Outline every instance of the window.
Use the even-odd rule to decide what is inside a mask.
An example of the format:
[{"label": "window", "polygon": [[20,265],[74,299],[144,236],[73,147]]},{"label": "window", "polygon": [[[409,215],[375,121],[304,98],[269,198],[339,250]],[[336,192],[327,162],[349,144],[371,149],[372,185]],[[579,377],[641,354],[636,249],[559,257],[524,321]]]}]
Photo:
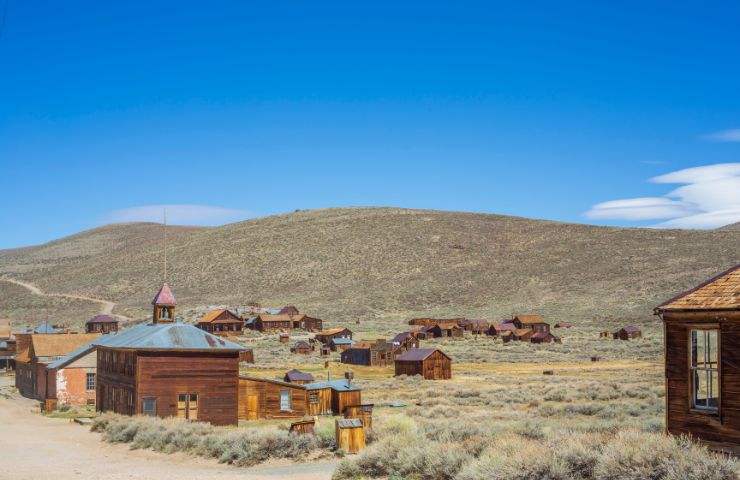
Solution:
[{"label": "window", "polygon": [[142,400],[142,414],[150,416],[156,416],[156,398],[149,397]]},{"label": "window", "polygon": [[717,413],[719,405],[719,376],[718,349],[719,343],[717,329],[693,329],[690,334],[691,352],[691,381],[692,403],[693,408],[706,411],[710,413]]},{"label": "window", "polygon": [[178,394],[177,413],[177,417],[192,420],[197,420],[198,416],[198,395],[194,393]]},{"label": "window", "polygon": [[280,410],[283,411],[291,411],[291,400],[290,391],[288,390],[281,390],[280,395]]},{"label": "window", "polygon": [[86,376],[86,390],[95,390],[95,373],[87,373]]},{"label": "window", "polygon": [[310,390],[308,393],[308,400],[310,404],[318,404],[319,402],[319,396],[318,391],[314,390]]}]

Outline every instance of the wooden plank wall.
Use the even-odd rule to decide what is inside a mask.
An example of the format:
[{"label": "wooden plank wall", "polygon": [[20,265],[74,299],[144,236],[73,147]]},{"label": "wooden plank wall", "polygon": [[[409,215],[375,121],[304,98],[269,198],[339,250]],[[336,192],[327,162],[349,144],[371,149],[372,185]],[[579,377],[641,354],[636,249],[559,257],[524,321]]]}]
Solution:
[{"label": "wooden plank wall", "polygon": [[307,392],[308,404],[308,414],[312,416],[317,415],[322,415],[330,413],[332,410],[332,390],[329,388],[319,389],[311,390]]},{"label": "wooden plank wall", "polygon": [[[263,380],[239,378],[239,402],[238,419],[248,420],[248,399],[250,395],[257,395],[257,419],[298,418],[305,417],[308,413],[306,389],[297,384],[289,385]],[[280,397],[281,391],[289,391],[291,396],[291,411],[280,411]]]}]

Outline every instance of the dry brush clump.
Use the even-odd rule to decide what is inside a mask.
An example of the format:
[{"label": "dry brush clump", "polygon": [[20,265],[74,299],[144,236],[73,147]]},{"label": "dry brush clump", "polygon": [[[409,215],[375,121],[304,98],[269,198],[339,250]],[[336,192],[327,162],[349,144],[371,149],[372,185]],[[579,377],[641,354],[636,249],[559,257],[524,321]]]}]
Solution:
[{"label": "dry brush clump", "polygon": [[356,457],[342,461],[334,475],[335,480],[382,477],[427,480],[675,480],[683,479],[732,480],[737,478],[735,460],[710,452],[685,438],[674,438],[662,434],[641,432],[636,430],[621,430],[614,433],[580,433],[568,430],[547,430],[535,422],[523,423],[516,428],[488,430],[476,422],[453,422],[449,431],[433,423],[422,422],[400,415],[379,426],[378,441]]},{"label": "dry brush clump", "polygon": [[204,457],[216,458],[221,462],[242,466],[251,466],[273,458],[301,459],[321,449],[330,447],[333,441],[333,433],[329,434],[327,428],[320,428],[317,436],[305,435],[295,435],[274,427],[239,429],[224,427],[216,427],[205,423],[147,417],[131,417],[112,414],[104,414],[95,419],[91,428],[97,432],[101,432],[104,440],[113,443],[129,443],[132,449],[149,449],[165,453],[184,452]]}]

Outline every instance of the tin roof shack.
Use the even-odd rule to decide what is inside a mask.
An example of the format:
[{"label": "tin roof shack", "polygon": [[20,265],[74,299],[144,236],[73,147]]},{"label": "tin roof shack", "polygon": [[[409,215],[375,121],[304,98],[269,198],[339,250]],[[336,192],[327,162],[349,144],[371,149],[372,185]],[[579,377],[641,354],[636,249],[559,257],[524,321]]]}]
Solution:
[{"label": "tin roof shack", "polygon": [[352,331],[346,328],[342,327],[339,327],[320,331],[315,333],[314,339],[319,342],[325,345],[329,345],[332,339],[337,338],[345,338],[352,339],[353,335]]},{"label": "tin roof shack", "polygon": [[197,327],[205,331],[219,335],[239,335],[243,332],[244,321],[238,316],[227,309],[216,309],[205,314],[197,324]]},{"label": "tin roof shack", "polygon": [[166,304],[159,303],[161,295],[155,296],[153,322],[149,324],[141,324],[104,339],[98,346],[97,381],[97,409],[102,412],[109,411],[126,415],[140,414],[163,417],[175,417],[208,422],[217,425],[237,425],[238,397],[238,375],[240,355],[244,348],[191,325],[169,321],[174,315],[174,297],[168,287],[169,297]]},{"label": "tin roof shack", "polygon": [[307,355],[314,351],[314,348],[312,344],[304,340],[300,340],[295,343],[291,348],[291,352],[300,354]]},{"label": "tin roof shack", "polygon": [[114,333],[118,331],[118,320],[114,317],[110,315],[101,314],[93,317],[86,322],[85,327],[86,333],[99,333],[103,334]]},{"label": "tin roof shack", "polygon": [[408,331],[397,334],[391,341],[394,349],[394,354],[397,355],[406,351],[412,348],[418,348],[420,344],[419,339],[410,332]]},{"label": "tin roof shack", "polygon": [[290,315],[286,314],[259,314],[254,322],[254,329],[261,332],[282,331],[288,331],[293,329],[293,323]]},{"label": "tin roof shack", "polygon": [[612,333],[612,335],[614,340],[627,340],[634,339],[642,337],[641,329],[639,327],[632,325],[628,325]]},{"label": "tin roof shack", "polygon": [[675,297],[655,308],[655,312],[663,321],[665,336],[666,415],[666,427],[668,432],[675,435],[689,435],[736,451],[740,444],[740,268],[739,264],[692,289]]},{"label": "tin roof shack", "polygon": [[459,338],[463,336],[463,329],[459,327],[457,323],[453,322],[443,322],[427,328],[426,333],[427,338],[431,337],[436,338],[446,337],[455,338]]},{"label": "tin roof shack", "polygon": [[307,391],[303,385],[289,382],[248,376],[239,376],[239,411],[238,418],[242,420],[274,419],[287,418],[301,418],[307,414]]},{"label": "tin roof shack", "polygon": [[284,381],[289,383],[302,384],[311,383],[315,381],[315,380],[312,374],[300,371],[296,369],[292,369],[284,374]]},{"label": "tin roof shack", "polygon": [[530,329],[536,332],[550,332],[550,325],[543,320],[542,316],[535,314],[528,314],[526,315],[518,315],[513,318],[512,322],[516,327],[518,329]]},{"label": "tin roof shack", "polygon": [[395,376],[406,375],[412,376],[415,375],[421,375],[424,379],[433,380],[451,379],[451,358],[439,349],[431,348],[420,348],[418,349],[412,349],[395,358]]},{"label": "tin roof shack", "polygon": [[99,334],[18,334],[18,352],[16,358],[16,369],[15,384],[22,396],[43,401],[47,395],[47,385],[46,366],[55,360],[68,354],[81,346],[90,342],[99,337]]},{"label": "tin roof shack", "polygon": [[304,385],[307,391],[308,397],[308,405],[309,415],[342,414],[347,406],[358,405],[362,404],[361,397],[361,389],[355,384],[346,379],[338,379],[340,380],[323,381],[315,382]]},{"label": "tin roof shack", "polygon": [[530,343],[561,343],[561,339],[549,332],[534,332],[530,337]]},{"label": "tin roof shack", "polygon": [[353,345],[349,348],[341,352],[341,362],[347,364],[370,366],[386,366],[392,364],[393,360],[393,344],[383,339],[379,339],[374,342],[359,342]]}]

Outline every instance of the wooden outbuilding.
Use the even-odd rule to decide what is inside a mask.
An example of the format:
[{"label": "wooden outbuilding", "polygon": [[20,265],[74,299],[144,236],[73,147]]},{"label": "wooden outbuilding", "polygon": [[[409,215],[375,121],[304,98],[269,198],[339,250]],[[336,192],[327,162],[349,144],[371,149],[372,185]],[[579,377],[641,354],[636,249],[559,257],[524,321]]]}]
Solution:
[{"label": "wooden outbuilding", "polygon": [[561,343],[561,339],[550,332],[536,332],[531,335],[529,339],[531,343]]},{"label": "wooden outbuilding", "polygon": [[513,318],[512,322],[516,327],[518,329],[530,329],[536,332],[550,332],[550,325],[546,322],[544,320],[542,316],[537,314],[528,314],[526,315],[518,315]]},{"label": "wooden outbuilding", "polygon": [[290,305],[291,306],[286,306],[282,307],[279,311],[279,314],[286,314],[291,316],[295,315],[299,315],[300,313],[297,307]]},{"label": "wooden outbuilding", "polygon": [[299,435],[311,435],[315,433],[315,421],[312,417],[311,419],[300,420],[292,423],[289,429],[289,433]]},{"label": "wooden outbuilding", "polygon": [[344,418],[357,418],[362,421],[363,425],[366,429],[372,429],[372,417],[374,405],[372,404],[365,404],[359,405],[347,406],[344,410]]},{"label": "wooden outbuilding", "polygon": [[282,333],[278,334],[278,339],[279,343],[289,343],[290,339],[290,335],[287,333]]},{"label": "wooden outbuilding", "polygon": [[351,418],[352,419],[343,418],[337,419],[335,425],[336,429],[335,434],[337,448],[349,454],[356,454],[365,448],[365,431],[361,419]]},{"label": "wooden outbuilding", "polygon": [[291,352],[301,354],[307,355],[314,351],[314,347],[311,343],[304,340],[300,340],[295,343],[291,348]]},{"label": "wooden outbuilding", "polygon": [[420,348],[418,349],[412,349],[396,357],[395,362],[395,375],[420,375],[425,379],[432,380],[451,379],[451,358],[439,349],[431,348]]},{"label": "wooden outbuilding", "polygon": [[286,418],[301,418],[308,414],[306,388],[302,385],[296,383],[241,375],[239,379],[239,408],[238,419],[243,420],[273,419]]},{"label": "wooden outbuilding", "polygon": [[436,338],[446,337],[453,338],[459,338],[463,336],[463,329],[455,322],[444,322],[431,326],[426,329],[426,334],[427,338],[431,337]]},{"label": "wooden outbuilding", "polygon": [[284,374],[284,381],[287,382],[297,384],[305,384],[314,382],[316,380],[312,374],[300,371],[296,369],[292,369]]},{"label": "wooden outbuilding", "polygon": [[523,328],[519,329],[512,330],[512,339],[518,341],[529,341],[531,337],[535,332],[534,330],[527,328]]},{"label": "wooden outbuilding", "polygon": [[642,333],[640,328],[636,326],[632,325],[628,325],[612,333],[612,335],[614,340],[627,340],[640,338],[642,337]]},{"label": "wooden outbuilding", "polygon": [[711,443],[718,447],[737,452],[740,447],[740,263],[728,270],[656,307],[655,312],[663,321],[665,345],[666,407],[666,430],[675,435],[688,435]]},{"label": "wooden outbuilding", "polygon": [[292,330],[293,326],[293,321],[290,315],[286,314],[260,314],[255,318],[253,325],[254,329],[261,332],[288,331]]},{"label": "wooden outbuilding", "polygon": [[338,379],[340,380],[321,381],[302,385],[307,389],[309,415],[341,414],[347,406],[362,404],[361,397],[361,389],[355,384],[346,379]]},{"label": "wooden outbuilding", "polygon": [[296,314],[291,316],[291,320],[293,323],[293,328],[303,330],[310,332],[317,332],[322,330],[323,320],[303,314]]},{"label": "wooden outbuilding", "polygon": [[494,336],[499,336],[506,332],[512,332],[516,330],[516,326],[512,323],[497,323],[499,324],[494,324],[490,326],[486,332],[487,335]]},{"label": "wooden outbuilding", "polygon": [[395,356],[398,355],[410,349],[415,348],[419,348],[420,343],[418,338],[412,334],[409,330],[398,334],[390,341],[393,346]]},{"label": "wooden outbuilding", "polygon": [[356,343],[349,348],[341,352],[341,362],[347,364],[370,366],[386,366],[393,363],[393,345],[382,338],[374,342],[360,342]]},{"label": "wooden outbuilding", "polygon": [[314,339],[319,342],[325,345],[329,345],[331,341],[336,338],[341,338],[352,339],[353,335],[352,331],[344,327],[339,327],[320,331],[315,333]]},{"label": "wooden outbuilding", "polygon": [[209,312],[201,318],[197,324],[198,328],[214,334],[235,335],[240,335],[244,327],[244,321],[238,316],[227,309],[217,309]]},{"label": "wooden outbuilding", "polygon": [[98,333],[102,334],[115,333],[118,331],[118,326],[119,324],[118,319],[110,315],[103,314],[99,314],[86,321],[85,328],[86,333]]},{"label": "wooden outbuilding", "polygon": [[97,371],[97,409],[102,412],[112,412],[125,415],[147,415],[163,417],[172,417],[209,422],[216,425],[237,425],[239,382],[239,360],[243,347],[191,325],[172,321],[174,317],[175,299],[169,287],[165,284],[153,301],[153,323],[140,324],[113,335],[107,335],[98,342]]},{"label": "wooden outbuilding", "polygon": [[441,323],[454,323],[460,327],[460,323],[464,322],[466,318],[458,318],[438,319],[426,317],[420,318],[415,318],[408,321],[408,325],[421,326],[426,326],[428,327],[440,324]]},{"label": "wooden outbuilding", "polygon": [[351,348],[355,342],[349,338],[339,337],[341,338],[334,338],[329,341],[329,346],[332,351],[336,351],[343,352]]}]

